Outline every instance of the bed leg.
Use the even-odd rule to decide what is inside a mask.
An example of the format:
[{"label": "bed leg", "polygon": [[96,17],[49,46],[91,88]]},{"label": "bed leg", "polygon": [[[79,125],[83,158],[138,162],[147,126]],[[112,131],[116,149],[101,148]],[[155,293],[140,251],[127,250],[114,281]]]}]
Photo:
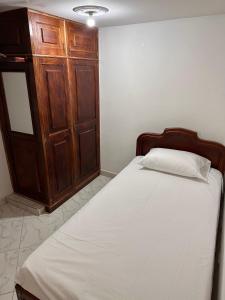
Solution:
[{"label": "bed leg", "polygon": [[18,300],[23,300],[22,292],[22,288],[17,284],[16,284],[15,288]]}]

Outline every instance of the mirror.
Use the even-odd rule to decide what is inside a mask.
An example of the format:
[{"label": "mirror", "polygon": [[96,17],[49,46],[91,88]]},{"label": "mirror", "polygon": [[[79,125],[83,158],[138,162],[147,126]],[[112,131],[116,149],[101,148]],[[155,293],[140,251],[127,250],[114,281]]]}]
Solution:
[{"label": "mirror", "polygon": [[13,131],[24,133],[33,134],[33,129],[31,113],[28,93],[26,76],[25,72],[2,72],[3,83],[7,105],[11,129]]}]

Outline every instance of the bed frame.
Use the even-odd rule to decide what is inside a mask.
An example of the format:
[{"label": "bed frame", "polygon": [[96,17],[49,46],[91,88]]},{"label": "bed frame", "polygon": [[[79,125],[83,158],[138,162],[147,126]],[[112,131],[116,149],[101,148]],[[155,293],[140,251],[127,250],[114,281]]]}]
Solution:
[{"label": "bed frame", "polygon": [[[137,142],[136,155],[144,155],[148,153],[151,148],[159,147],[162,148],[167,148],[192,152],[198,154],[207,158],[211,161],[212,167],[218,169],[224,176],[225,170],[225,147],[221,144],[214,142],[200,139],[196,132],[185,129],[179,128],[168,128],[161,134],[143,133],[138,137]],[[220,250],[222,227],[222,223],[223,205],[224,193],[221,198],[220,211],[220,215],[218,225],[216,246],[215,253],[214,265],[213,284],[212,295],[211,299],[214,300],[218,299],[218,287],[219,279],[218,281],[219,271],[219,254]],[[16,289],[18,300],[40,300],[17,284]]]}]

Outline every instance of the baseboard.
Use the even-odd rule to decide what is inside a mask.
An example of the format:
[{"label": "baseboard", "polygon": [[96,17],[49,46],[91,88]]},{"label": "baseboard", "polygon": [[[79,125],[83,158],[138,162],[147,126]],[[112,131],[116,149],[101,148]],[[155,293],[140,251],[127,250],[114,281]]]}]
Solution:
[{"label": "baseboard", "polygon": [[112,178],[113,178],[118,174],[109,171],[103,170],[101,170],[101,175]]},{"label": "baseboard", "polygon": [[21,209],[25,210],[33,214],[34,215],[38,215],[38,216],[44,213],[45,212],[45,208],[44,204],[42,204],[34,200],[18,194],[14,193],[12,193],[5,198],[7,203],[9,203],[14,206]]}]

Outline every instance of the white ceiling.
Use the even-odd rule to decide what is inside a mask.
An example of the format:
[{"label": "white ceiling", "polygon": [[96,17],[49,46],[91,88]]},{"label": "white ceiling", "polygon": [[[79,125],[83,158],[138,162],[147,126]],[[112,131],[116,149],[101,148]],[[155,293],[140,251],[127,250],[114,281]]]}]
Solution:
[{"label": "white ceiling", "polygon": [[28,7],[52,14],[67,18],[73,20],[84,22],[84,18],[75,16],[72,10],[72,8],[76,6],[93,4],[106,6],[110,11],[108,14],[98,17],[96,21],[98,26],[111,26],[146,22],[187,17],[191,17],[207,15],[220,14],[225,13],[225,0],[73,0],[75,1],[67,0],[0,0],[0,10],[7,10],[16,7]]}]

